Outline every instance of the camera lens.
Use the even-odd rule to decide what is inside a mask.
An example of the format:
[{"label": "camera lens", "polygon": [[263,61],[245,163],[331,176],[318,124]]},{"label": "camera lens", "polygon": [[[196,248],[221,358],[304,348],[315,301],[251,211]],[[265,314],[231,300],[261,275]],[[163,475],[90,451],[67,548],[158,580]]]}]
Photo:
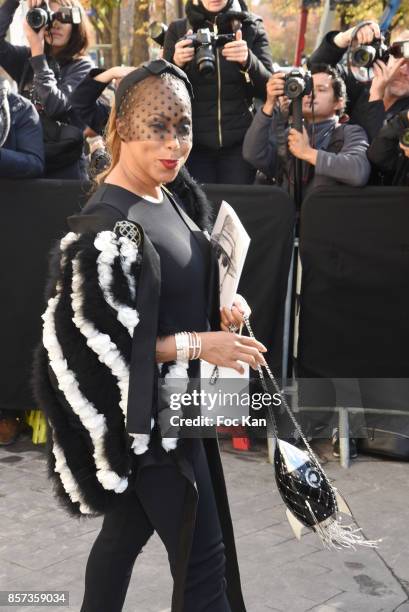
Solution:
[{"label": "camera lens", "polygon": [[196,54],[196,64],[198,68],[199,73],[204,76],[212,74],[215,72],[215,56],[213,52],[212,47],[207,45],[202,45],[198,50]]},{"label": "camera lens", "polygon": [[288,98],[293,99],[299,97],[303,94],[304,90],[305,84],[303,79],[299,77],[290,77],[287,81],[285,87],[285,94]]},{"label": "camera lens", "polygon": [[38,31],[42,28],[47,25],[48,21],[48,16],[47,12],[40,8],[36,8],[29,11],[26,16],[26,19],[28,23],[33,30]]},{"label": "camera lens", "polygon": [[376,50],[371,47],[360,47],[353,52],[352,59],[352,63],[357,67],[369,67],[372,65],[376,55]]}]

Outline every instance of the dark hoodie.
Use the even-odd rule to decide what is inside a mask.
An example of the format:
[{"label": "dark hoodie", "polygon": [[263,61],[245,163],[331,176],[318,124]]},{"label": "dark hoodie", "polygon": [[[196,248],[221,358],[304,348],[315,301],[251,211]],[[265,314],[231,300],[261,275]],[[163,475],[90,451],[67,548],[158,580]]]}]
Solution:
[{"label": "dark hoodie", "polygon": [[218,33],[232,33],[231,25],[232,19],[238,19],[242,25],[242,35],[249,48],[249,56],[246,66],[242,66],[235,62],[227,61],[221,54],[221,49],[216,52],[216,69],[214,74],[205,77],[199,73],[194,59],[183,67],[192,84],[194,92],[193,111],[193,123],[194,143],[214,149],[241,144],[245,134],[253,118],[253,98],[265,99],[266,82],[273,70],[271,53],[261,17],[249,12],[243,0],[229,0],[223,10],[216,14],[208,12],[199,1],[188,0],[185,7],[186,17],[171,23],[167,32],[164,45],[164,59],[173,62],[175,44],[191,29],[195,32],[202,27],[214,31],[216,25]]}]

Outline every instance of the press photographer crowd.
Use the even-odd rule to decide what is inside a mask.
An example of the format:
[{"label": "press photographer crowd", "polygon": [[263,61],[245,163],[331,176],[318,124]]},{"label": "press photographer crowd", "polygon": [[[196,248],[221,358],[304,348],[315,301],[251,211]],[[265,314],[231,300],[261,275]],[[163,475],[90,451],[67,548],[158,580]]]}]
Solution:
[{"label": "press photographer crowd", "polygon": [[[262,19],[250,11],[243,0],[186,0],[184,17],[174,21],[162,32],[161,57],[186,75],[192,87],[192,125],[193,145],[185,167],[167,187],[183,186],[200,194],[200,184],[265,185],[281,187],[293,197],[299,210],[306,195],[319,186],[409,186],[409,31],[395,28],[390,36],[374,21],[363,21],[344,31],[329,31],[302,66],[284,67],[275,63]],[[69,179],[100,182],[118,157],[120,140],[112,138],[112,123],[117,117],[113,101],[121,81],[136,69],[131,66],[95,67],[88,55],[92,33],[89,18],[79,0],[26,0],[27,14],[21,25],[28,44],[21,47],[8,42],[8,32],[20,0],[4,0],[0,8],[0,177],[8,179]],[[19,413],[2,411],[0,423],[0,445],[13,444],[21,429]],[[165,140],[168,133],[159,117],[167,117],[159,102],[152,110],[159,114],[151,128]],[[351,445],[351,456],[356,456],[356,450]]]},{"label": "press photographer crowd", "polygon": [[[163,57],[184,70],[193,86],[193,123],[194,145],[187,164],[190,174],[200,183],[249,184],[266,181],[280,185],[291,183],[291,162],[294,157],[303,162],[303,186],[338,182],[354,186],[371,184],[408,185],[409,32],[402,31],[388,45],[376,22],[364,22],[344,32],[329,32],[308,60],[308,67],[281,70],[274,62],[261,18],[249,12],[243,0],[189,0],[185,6],[186,17],[170,23],[163,42]],[[0,8],[0,64],[3,69],[1,97],[1,177],[86,179],[95,176],[108,162],[103,136],[110,110],[109,98],[103,97],[104,89],[113,87],[132,67],[93,68],[87,53],[90,42],[90,23],[79,1],[51,2],[47,5],[40,0],[27,0],[29,11],[23,25],[28,47],[12,45],[5,39],[19,1],[6,0]],[[290,104],[302,99],[303,130],[295,129]]]}]

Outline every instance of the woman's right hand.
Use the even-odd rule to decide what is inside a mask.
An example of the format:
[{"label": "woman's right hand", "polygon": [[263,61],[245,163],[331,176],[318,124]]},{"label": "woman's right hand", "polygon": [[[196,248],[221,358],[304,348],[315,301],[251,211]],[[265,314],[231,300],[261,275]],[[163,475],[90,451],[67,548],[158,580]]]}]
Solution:
[{"label": "woman's right hand", "polygon": [[200,334],[202,342],[201,359],[213,364],[234,369],[241,374],[245,373],[243,368],[239,361],[247,363],[256,371],[258,365],[264,365],[265,361],[262,353],[267,351],[266,347],[258,341],[252,338],[228,332],[220,331],[218,332],[205,332]]},{"label": "woman's right hand", "polygon": [[[374,39],[380,39],[381,35],[379,24],[375,21],[371,21],[370,23],[359,29],[356,36],[357,45],[364,45],[371,44]],[[347,30],[336,34],[333,41],[338,48],[347,48],[351,42],[355,27],[355,26]]]},{"label": "woman's right hand", "polygon": [[272,115],[278,98],[284,95],[285,74],[281,72],[277,72],[270,77],[267,83],[266,88],[266,101],[263,107],[264,113],[268,115]]},{"label": "woman's right hand", "polygon": [[[181,39],[176,43],[174,51],[173,61],[180,69],[184,66],[194,58],[194,53],[195,53],[192,41],[187,39]],[[190,29],[187,33],[187,35],[191,35],[194,32]]]}]

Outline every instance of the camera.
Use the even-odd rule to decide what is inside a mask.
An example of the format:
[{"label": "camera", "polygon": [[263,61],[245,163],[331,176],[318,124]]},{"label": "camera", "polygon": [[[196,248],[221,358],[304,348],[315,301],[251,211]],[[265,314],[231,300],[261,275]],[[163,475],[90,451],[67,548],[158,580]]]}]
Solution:
[{"label": "camera", "polygon": [[399,41],[392,44],[389,49],[389,54],[396,58],[397,59],[404,58],[408,60],[409,60],[409,41]]},{"label": "camera", "polygon": [[373,64],[378,60],[387,61],[389,57],[390,53],[383,37],[379,39],[375,39],[370,45],[361,45],[352,50],[350,60],[351,65],[358,68],[372,68]]},{"label": "camera", "polygon": [[401,135],[399,140],[402,145],[406,147],[409,147],[409,128],[406,128]]},{"label": "camera", "polygon": [[47,2],[44,2],[41,7],[32,9],[27,12],[26,18],[27,22],[34,31],[39,32],[43,27],[50,29],[53,21],[56,20],[62,23],[75,24],[79,24],[82,18],[80,7],[60,7],[60,10],[56,12],[51,11]]},{"label": "camera", "polygon": [[313,80],[310,72],[299,68],[293,68],[285,75],[284,88],[284,95],[291,100],[306,96],[312,93],[313,87]]},{"label": "camera", "polygon": [[216,48],[224,46],[227,43],[235,40],[235,34],[216,34],[211,32],[209,28],[198,29],[197,34],[186,35],[183,39],[192,41],[195,51],[195,60],[199,73],[205,76],[214,73],[216,68],[216,61],[215,52]]}]

